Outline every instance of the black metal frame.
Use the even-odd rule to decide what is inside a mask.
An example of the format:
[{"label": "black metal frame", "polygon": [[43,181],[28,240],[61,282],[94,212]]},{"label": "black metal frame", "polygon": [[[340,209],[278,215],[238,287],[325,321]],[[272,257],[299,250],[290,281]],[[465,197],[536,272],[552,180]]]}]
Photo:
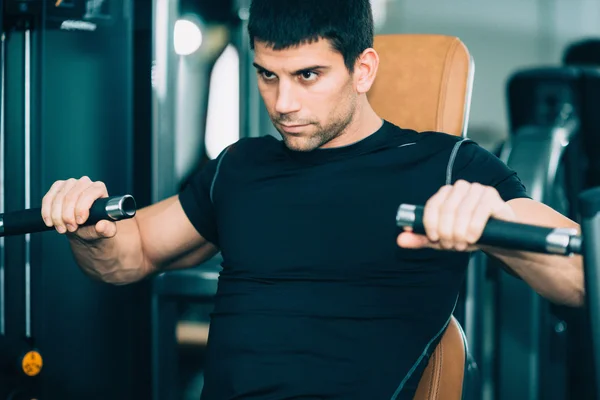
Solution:
[{"label": "black metal frame", "polygon": [[[586,294],[585,301],[590,323],[594,364],[595,378],[596,384],[600,383],[600,248],[598,245],[600,242],[600,186],[582,194],[580,198],[580,206],[583,218],[581,226],[584,243],[583,249],[584,261],[584,273]],[[600,393],[596,393],[597,398]]]}]

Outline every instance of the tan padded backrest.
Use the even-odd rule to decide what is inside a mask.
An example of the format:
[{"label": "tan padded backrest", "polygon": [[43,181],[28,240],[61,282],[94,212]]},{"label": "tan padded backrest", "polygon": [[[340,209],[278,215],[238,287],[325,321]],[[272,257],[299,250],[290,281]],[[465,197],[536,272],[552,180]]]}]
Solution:
[{"label": "tan padded backrest", "polygon": [[462,396],[462,389],[466,357],[465,345],[463,340],[462,331],[457,320],[453,316],[442,338],[431,357],[427,366],[421,378],[415,395],[414,400],[460,400]]},{"label": "tan padded backrest", "polygon": [[[472,59],[465,45],[456,37],[436,35],[412,34],[376,35],[374,47],[381,59],[376,79],[368,95],[370,103],[379,116],[401,127],[420,131],[437,131],[459,136],[466,136],[474,71]],[[422,376],[414,400],[461,400],[466,354],[462,331],[457,320],[453,316],[440,342],[434,351]]]},{"label": "tan padded backrest", "polygon": [[371,105],[379,116],[401,127],[418,131],[437,131],[459,136],[466,136],[466,128],[472,87],[473,63],[467,48],[458,38],[449,36],[418,34],[395,34],[391,35],[376,35],[374,47],[380,57],[380,63],[376,79],[368,95]]}]

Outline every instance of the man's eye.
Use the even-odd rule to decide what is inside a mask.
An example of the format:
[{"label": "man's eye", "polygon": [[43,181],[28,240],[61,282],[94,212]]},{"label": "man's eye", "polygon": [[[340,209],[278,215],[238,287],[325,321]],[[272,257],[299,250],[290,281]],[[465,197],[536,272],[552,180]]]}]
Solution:
[{"label": "man's eye", "polygon": [[304,71],[306,72],[302,72],[301,75],[302,79],[306,81],[315,81],[318,76],[318,74],[314,72],[310,71]]},{"label": "man's eye", "polygon": [[271,80],[275,78],[275,75],[272,73],[268,71],[261,71],[260,74],[261,75],[263,79],[267,80]]}]

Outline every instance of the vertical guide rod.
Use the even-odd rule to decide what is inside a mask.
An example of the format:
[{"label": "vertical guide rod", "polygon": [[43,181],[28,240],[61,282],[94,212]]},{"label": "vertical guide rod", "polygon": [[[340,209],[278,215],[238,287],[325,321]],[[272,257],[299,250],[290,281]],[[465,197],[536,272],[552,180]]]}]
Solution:
[{"label": "vertical guide rod", "polygon": [[[6,37],[4,32],[0,32],[0,214],[5,212],[4,198],[5,194],[4,188],[5,182],[4,168],[5,162],[5,88],[5,41]],[[4,237],[0,237],[0,335],[5,335],[5,317],[6,313],[5,296],[5,290],[6,286],[5,279],[5,248]]]},{"label": "vertical guide rod", "polygon": [[[31,208],[31,29],[26,29],[24,33],[24,56],[25,60],[24,65],[24,124],[25,188],[25,209]],[[26,315],[25,322],[25,334],[27,338],[31,338],[31,259],[30,255],[31,241],[31,235],[26,233],[25,238],[25,311]]]}]

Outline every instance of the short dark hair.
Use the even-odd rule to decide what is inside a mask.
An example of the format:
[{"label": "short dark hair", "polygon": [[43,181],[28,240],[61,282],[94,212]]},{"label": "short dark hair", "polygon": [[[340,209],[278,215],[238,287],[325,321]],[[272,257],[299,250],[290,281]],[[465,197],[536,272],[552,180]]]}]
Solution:
[{"label": "short dark hair", "polygon": [[345,64],[349,71],[353,72],[356,60],[364,50],[373,47],[374,33],[373,15],[370,0],[253,0],[250,9],[248,29],[251,49],[254,49],[255,40],[262,41],[276,50],[280,50],[303,44],[312,43],[322,39],[329,39],[334,49],[342,54]]}]

